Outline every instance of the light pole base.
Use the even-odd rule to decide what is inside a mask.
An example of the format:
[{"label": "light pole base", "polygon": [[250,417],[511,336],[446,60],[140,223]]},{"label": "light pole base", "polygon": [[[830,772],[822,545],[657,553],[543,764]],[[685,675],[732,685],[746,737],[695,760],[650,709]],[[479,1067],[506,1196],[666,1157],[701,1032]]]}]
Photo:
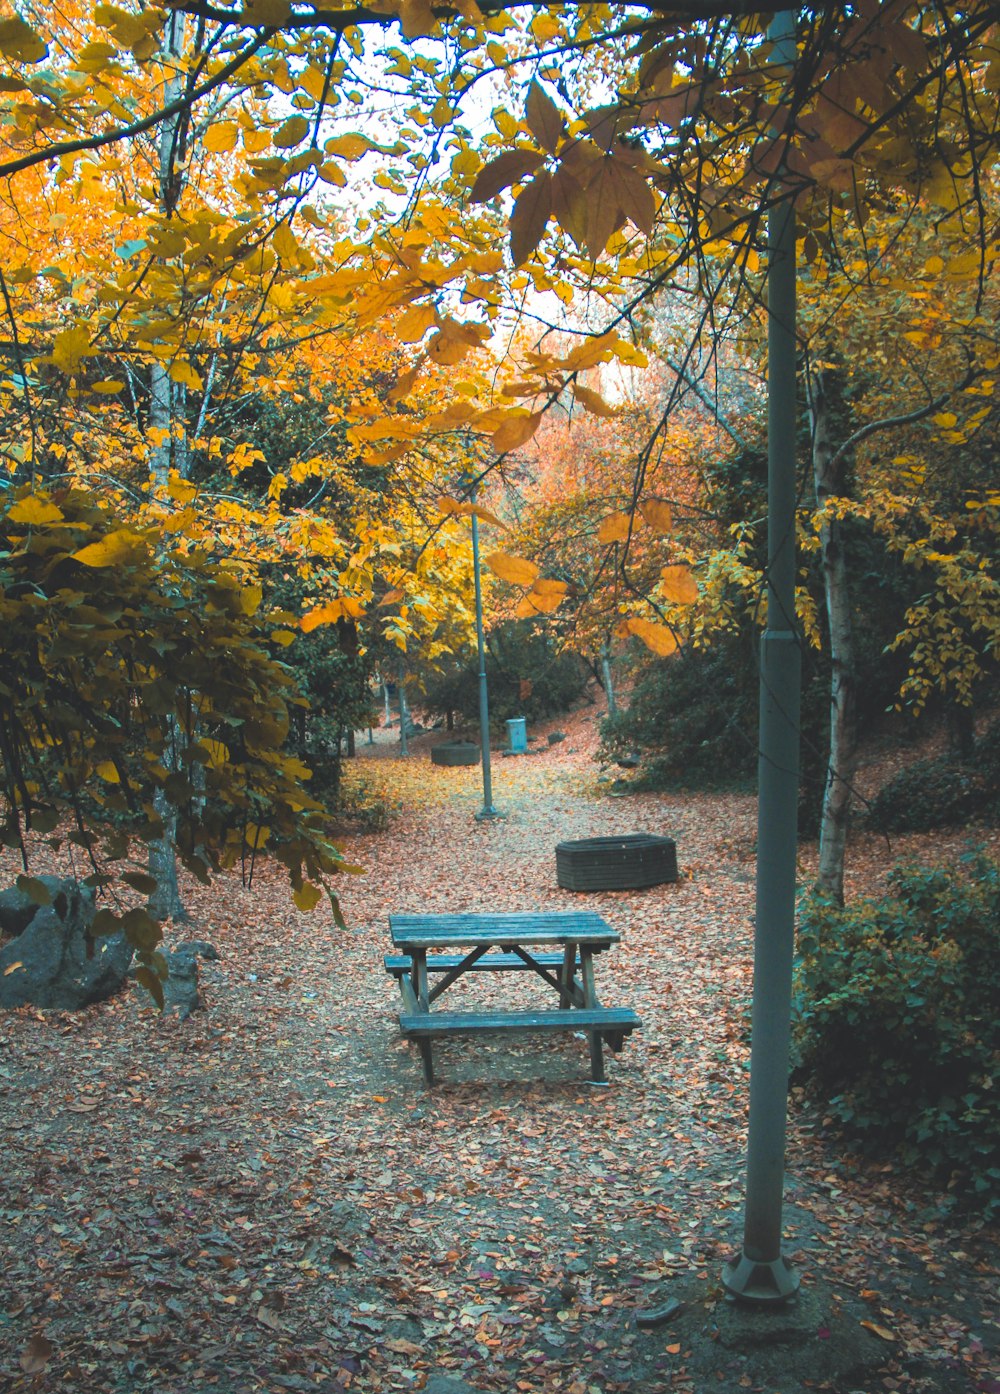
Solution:
[{"label": "light pole base", "polygon": [[723,1268],[722,1281],[728,1296],[735,1300],[756,1305],[782,1304],[794,1297],[799,1287],[800,1276],[783,1255],[774,1261],[762,1262],[753,1260],[743,1254]]},{"label": "light pole base", "polygon": [[489,821],[495,819],[503,819],[506,815],[490,805],[482,809],[474,815],[476,821]]}]

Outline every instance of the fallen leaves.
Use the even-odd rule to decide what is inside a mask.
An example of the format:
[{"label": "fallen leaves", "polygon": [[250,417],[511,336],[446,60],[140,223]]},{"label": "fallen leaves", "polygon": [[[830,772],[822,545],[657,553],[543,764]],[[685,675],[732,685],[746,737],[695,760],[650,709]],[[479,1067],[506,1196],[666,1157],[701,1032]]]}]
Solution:
[{"label": "fallen leaves", "polygon": [[[184,1024],[136,1014],[126,997],[74,1016],[19,1012],[0,1019],[0,1100],[6,1131],[0,1214],[8,1238],[6,1327],[13,1394],[27,1394],[40,1378],[97,1394],[147,1386],[163,1393],[328,1389],[383,1394],[421,1385],[431,1371],[526,1394],[724,1387],[713,1372],[676,1385],[673,1376],[716,1353],[697,1333],[701,1312],[643,1331],[636,1319],[692,1284],[708,1293],[740,1226],[747,1051],[742,1011],[749,996],[755,803],[745,796],[635,795],[608,801],[596,782],[594,708],[560,718],[567,739],[552,746],[534,729],[528,756],[495,763],[494,799],[508,816],[496,825],[479,824],[480,770],[431,766],[423,736],[404,762],[386,732],[346,772],[395,809],[388,831],[350,840],[344,851],[370,871],[345,888],[346,932],[297,915],[265,869],[249,893],[234,881],[185,888],[197,935],[217,944],[220,962],[202,965],[206,1009]],[[566,907],[553,873],[555,839],[658,827],[676,836],[684,879],[676,885],[592,896],[624,940],[597,968],[601,996],[639,1011],[645,1026],[609,1064],[610,1090],[587,1089],[586,1047],[573,1039],[442,1045],[440,1085],[428,1096],[417,1061],[395,1032],[396,992],[382,969],[387,913],[419,904],[430,912],[477,908],[485,891],[497,909]],[[975,1381],[989,1361],[954,1311],[990,1311],[993,1257],[974,1230],[929,1214],[894,1173],[852,1167],[792,1111],[796,1238],[804,1267],[865,1298],[872,1347],[918,1371],[941,1350]],[[534,986],[519,982],[494,986],[526,999]],[[467,980],[450,991],[477,994],[491,985]]]}]

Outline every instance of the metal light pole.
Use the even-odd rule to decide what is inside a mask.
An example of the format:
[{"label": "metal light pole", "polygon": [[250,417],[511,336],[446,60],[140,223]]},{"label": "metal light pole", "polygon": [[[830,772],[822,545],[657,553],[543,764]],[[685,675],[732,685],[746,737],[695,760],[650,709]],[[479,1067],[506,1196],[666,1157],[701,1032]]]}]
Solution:
[{"label": "metal light pole", "polygon": [[[490,742],[487,682],[485,660],[485,649],[477,515],[473,512],[471,519],[478,663],[480,732],[483,787],[483,806],[481,811],[475,815],[478,820],[486,820],[504,816],[493,806],[490,758]],[[475,503],[475,484],[470,491],[470,502]]]},{"label": "metal light pole", "polygon": [[[760,1304],[783,1303],[796,1292],[800,1279],[781,1252],[794,932],[800,701],[800,647],[795,618],[796,390],[796,313],[795,214],[791,198],[772,207],[768,224],[768,573],[766,629],[761,642],[757,882],[749,1125],[743,1250],[723,1271],[723,1284],[732,1297]],[[795,59],[795,16],[787,11],[775,15],[771,29],[776,61],[792,66]]]}]

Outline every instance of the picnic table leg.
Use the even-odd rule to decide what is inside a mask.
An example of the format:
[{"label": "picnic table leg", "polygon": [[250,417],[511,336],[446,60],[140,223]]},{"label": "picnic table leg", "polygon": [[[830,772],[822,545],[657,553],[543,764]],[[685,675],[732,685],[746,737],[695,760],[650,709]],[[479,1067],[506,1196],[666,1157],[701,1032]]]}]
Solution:
[{"label": "picnic table leg", "polygon": [[425,1012],[429,1010],[427,963],[426,949],[412,948],[411,952],[413,961],[413,974],[415,990],[420,1009]]},{"label": "picnic table leg", "polygon": [[591,1082],[597,1084],[607,1084],[604,1069],[602,1037],[600,1031],[593,1031],[589,1033],[591,1064]]},{"label": "picnic table leg", "polygon": [[571,987],[573,982],[577,953],[577,946],[574,941],[570,941],[565,944],[564,956],[559,975],[560,991],[560,1009],[566,1009],[572,1005]]},{"label": "picnic table leg", "polygon": [[426,1084],[430,1087],[434,1084],[434,1079],[432,1053],[432,1043],[430,1039],[426,1037],[421,1037],[418,1041],[423,1067]]},{"label": "picnic table leg", "polygon": [[584,999],[583,1004],[585,1008],[593,1008],[599,1006],[596,990],[592,950],[586,946],[581,946],[580,952]]}]

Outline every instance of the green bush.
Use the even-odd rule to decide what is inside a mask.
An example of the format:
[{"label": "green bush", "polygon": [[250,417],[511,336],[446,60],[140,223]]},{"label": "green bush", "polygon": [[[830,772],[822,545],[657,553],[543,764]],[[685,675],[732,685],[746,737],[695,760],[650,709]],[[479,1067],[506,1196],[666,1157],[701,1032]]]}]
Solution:
[{"label": "green bush", "polygon": [[916,832],[959,825],[974,818],[995,819],[1000,815],[1000,722],[996,722],[975,742],[971,757],[967,762],[947,754],[913,763],[887,782],[873,800],[867,818],[869,826],[883,832]]},{"label": "green bush", "polygon": [[[502,733],[506,719],[524,717],[529,725],[564,713],[584,696],[588,673],[582,661],[575,653],[560,649],[546,631],[526,621],[513,621],[498,626],[488,635],[486,665],[490,722],[495,731]],[[478,659],[473,653],[468,660],[427,678],[422,704],[429,713],[442,716],[452,712],[471,722],[478,720],[479,706]]]},{"label": "green bush", "polygon": [[885,899],[864,899],[842,909],[814,895],[804,902],[800,920],[793,1017],[793,1060],[796,1077],[806,1081],[841,1127],[867,1150],[890,1153],[971,1198],[991,1215],[1000,1214],[1000,1029],[995,1005],[1000,999],[1000,865],[978,852],[965,859],[961,869],[896,870]]}]

